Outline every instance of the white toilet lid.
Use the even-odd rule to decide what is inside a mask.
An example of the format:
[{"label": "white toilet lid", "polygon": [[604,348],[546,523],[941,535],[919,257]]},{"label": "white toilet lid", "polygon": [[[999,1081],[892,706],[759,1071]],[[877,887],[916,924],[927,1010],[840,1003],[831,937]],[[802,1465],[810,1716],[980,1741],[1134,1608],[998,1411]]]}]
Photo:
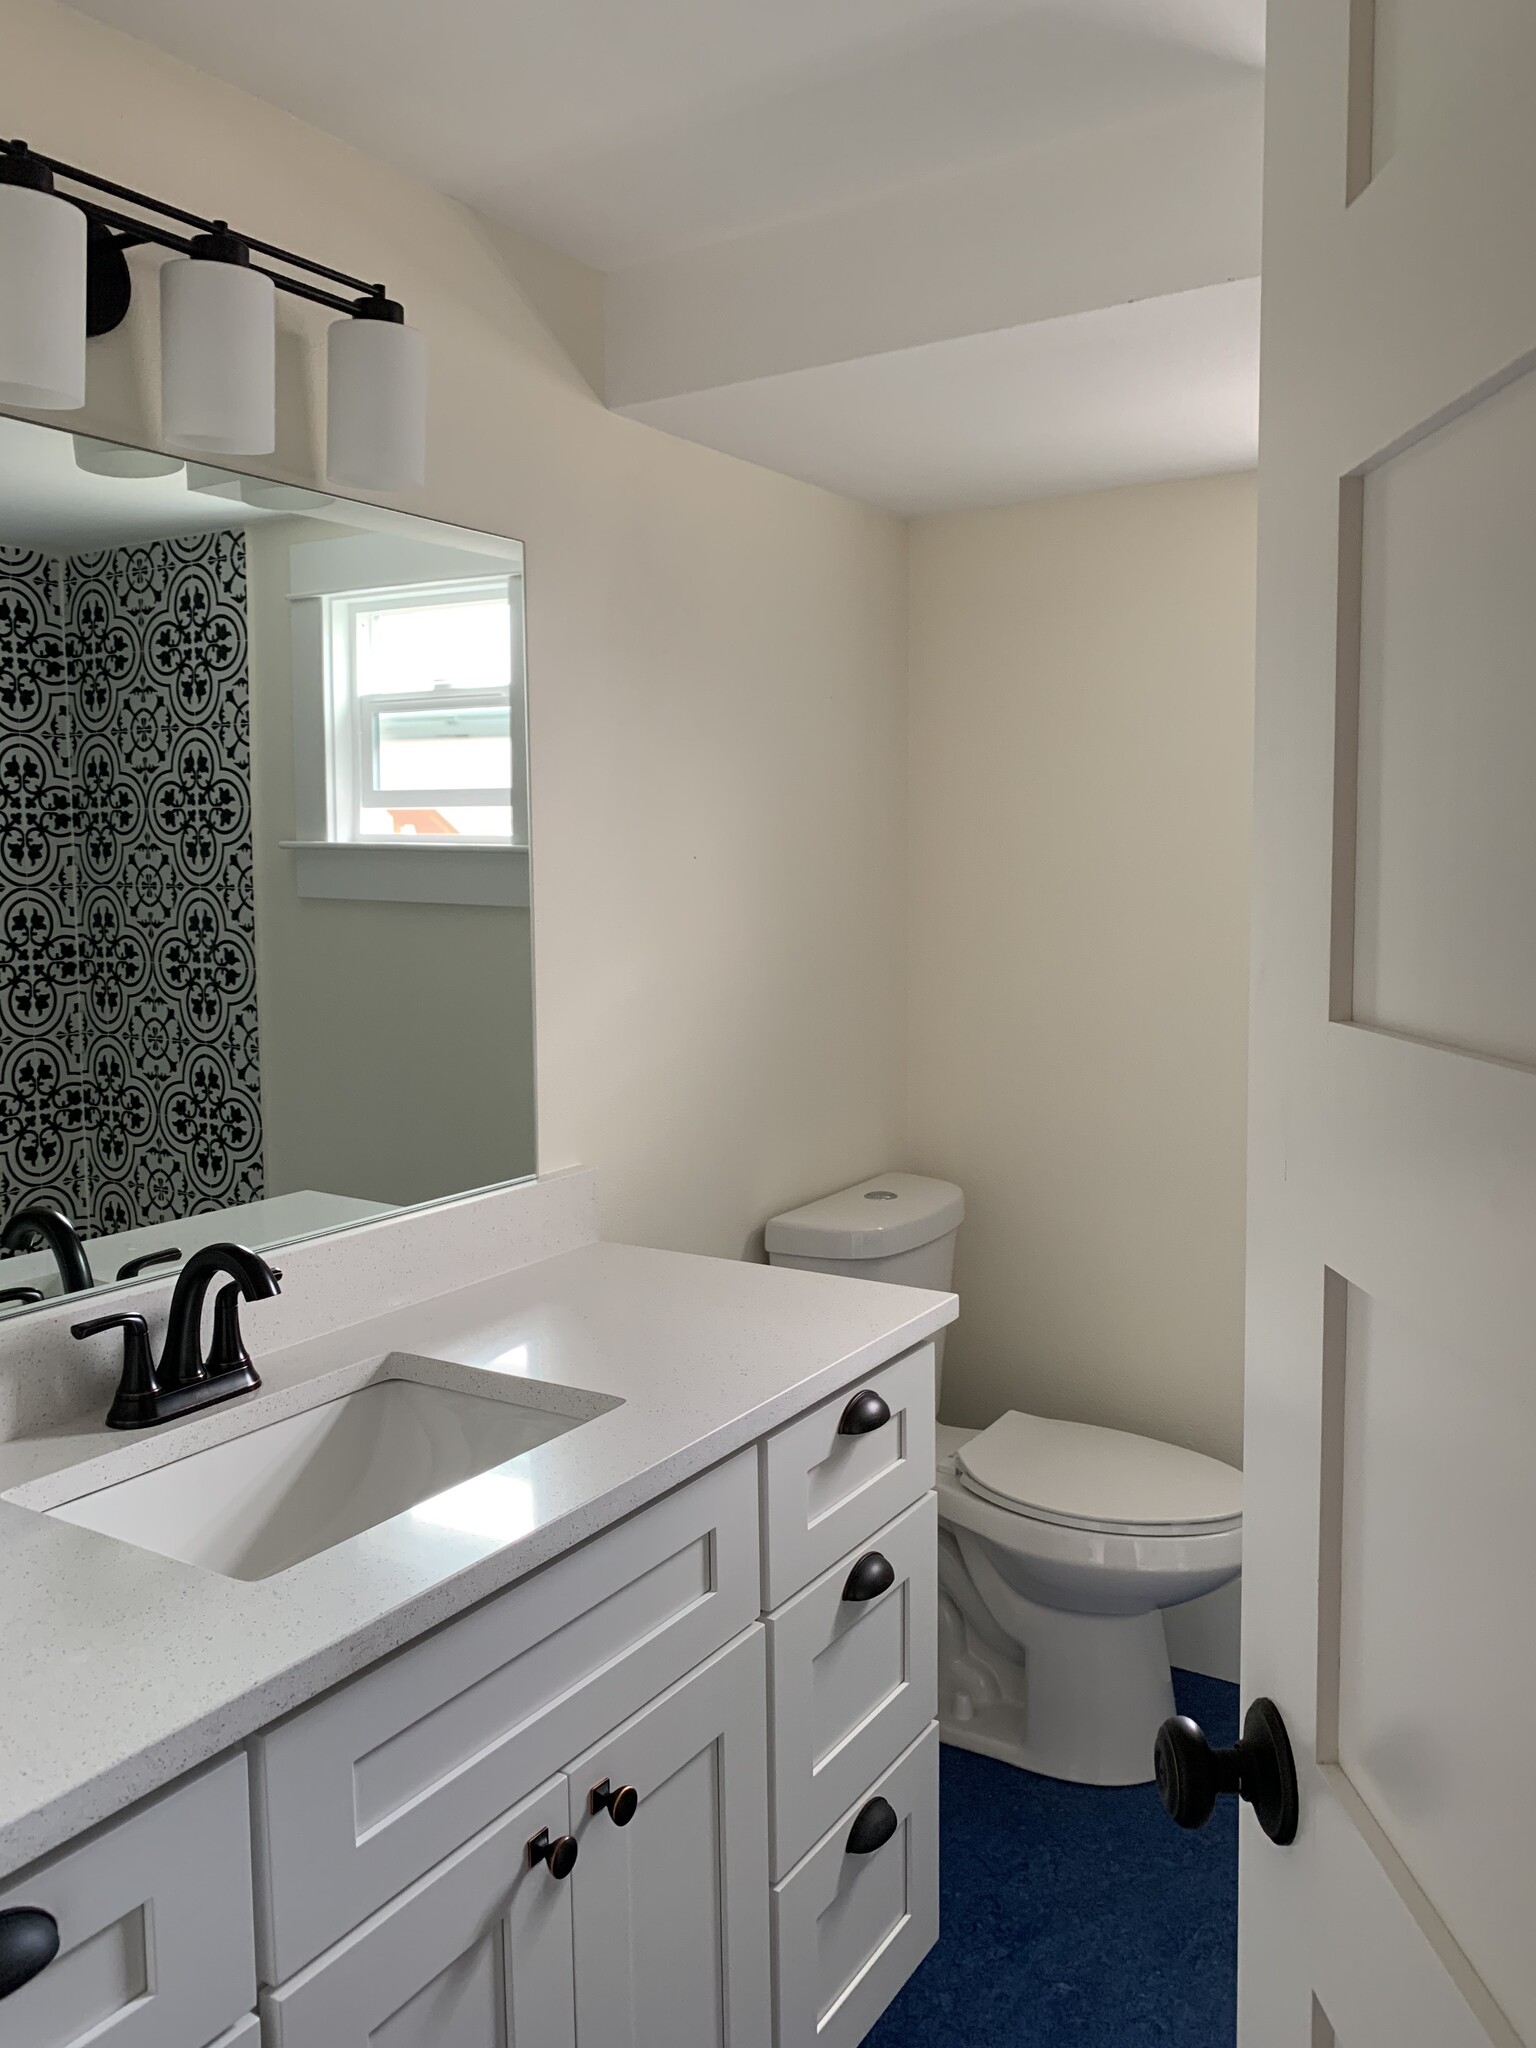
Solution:
[{"label": "white toilet lid", "polygon": [[1071,1527],[1131,1534],[1190,1535],[1237,1526],[1241,1521],[1242,1473],[1220,1461],[1173,1445],[1113,1429],[1041,1418],[1011,1410],[956,1451],[956,1472],[970,1491],[1016,1512]]}]

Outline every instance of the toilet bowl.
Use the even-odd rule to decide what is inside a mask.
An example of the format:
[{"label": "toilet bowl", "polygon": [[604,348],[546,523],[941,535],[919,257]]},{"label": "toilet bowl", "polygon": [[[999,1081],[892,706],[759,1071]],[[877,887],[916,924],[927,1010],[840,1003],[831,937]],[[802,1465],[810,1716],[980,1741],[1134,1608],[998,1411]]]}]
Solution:
[{"label": "toilet bowl", "polygon": [[[1175,1710],[1162,1610],[1211,1593],[1240,1575],[1242,1473],[1216,1460],[1130,1433],[1011,1412],[981,1432],[938,1425],[936,1478],[939,1510],[939,1697],[942,1740],[1057,1778],[1105,1786],[1149,1782],[1156,1729]],[[771,1219],[765,1237],[771,1263],[933,1288],[948,1288],[964,1200],[957,1186],[912,1175],[888,1173]]]},{"label": "toilet bowl", "polygon": [[1155,1729],[1175,1710],[1161,1610],[1214,1591],[1238,1576],[1241,1564],[1241,1474],[1215,1460],[1126,1433],[1014,1413],[983,1433],[938,1426],[940,1722],[943,1740],[1050,1776],[1089,1784],[1124,1785],[1151,1781]]}]

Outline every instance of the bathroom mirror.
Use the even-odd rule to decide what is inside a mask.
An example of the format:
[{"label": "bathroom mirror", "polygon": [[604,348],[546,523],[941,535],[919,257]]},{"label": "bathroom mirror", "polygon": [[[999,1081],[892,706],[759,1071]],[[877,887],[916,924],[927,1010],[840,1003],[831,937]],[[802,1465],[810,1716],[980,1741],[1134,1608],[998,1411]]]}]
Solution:
[{"label": "bathroom mirror", "polygon": [[0,1239],[0,1315],[67,1291],[168,1272],[198,1244],[229,1238],[259,1249],[534,1172],[535,1146],[522,552],[518,543],[0,416]]}]

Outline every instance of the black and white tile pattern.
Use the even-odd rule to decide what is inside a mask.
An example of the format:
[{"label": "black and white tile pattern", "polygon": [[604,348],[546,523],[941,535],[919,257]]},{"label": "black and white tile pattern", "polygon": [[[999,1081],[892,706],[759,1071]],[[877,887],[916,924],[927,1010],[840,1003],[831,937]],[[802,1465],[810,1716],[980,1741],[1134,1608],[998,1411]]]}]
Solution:
[{"label": "black and white tile pattern", "polygon": [[0,1213],[41,1194],[55,1194],[91,1232],[117,1230],[260,1198],[262,1171],[253,902],[244,534],[233,530],[52,560],[36,552],[0,548],[0,1149]]}]

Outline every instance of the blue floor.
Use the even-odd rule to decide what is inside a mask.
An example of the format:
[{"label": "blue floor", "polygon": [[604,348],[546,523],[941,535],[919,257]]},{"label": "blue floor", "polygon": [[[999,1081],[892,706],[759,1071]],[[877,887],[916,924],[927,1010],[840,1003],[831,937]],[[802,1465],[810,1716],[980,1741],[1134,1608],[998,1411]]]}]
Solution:
[{"label": "blue floor", "polygon": [[[1181,1831],[1165,1816],[1153,1786],[1107,1790],[1060,1783],[946,1746],[941,1753],[941,1936],[938,1944],[866,2040],[865,2048],[1200,2048],[1232,2048],[1235,2040],[1237,1861],[1236,1803],[1225,1799],[1202,1832]],[[1175,1671],[1178,1708],[1196,1718],[1214,1743],[1229,1744],[1237,1738],[1237,1687]]]}]

